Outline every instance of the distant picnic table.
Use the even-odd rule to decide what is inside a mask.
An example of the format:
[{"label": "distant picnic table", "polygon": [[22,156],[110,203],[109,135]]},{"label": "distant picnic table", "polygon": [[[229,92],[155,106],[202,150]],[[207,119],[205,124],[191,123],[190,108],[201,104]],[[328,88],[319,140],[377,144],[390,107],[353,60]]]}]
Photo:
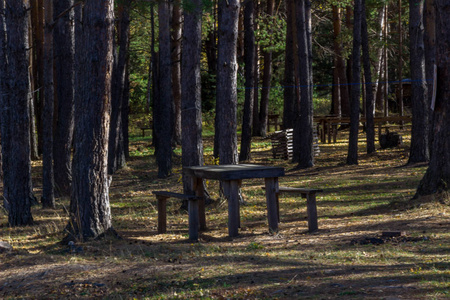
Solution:
[{"label": "distant picnic table", "polygon": [[[350,117],[341,117],[330,115],[328,116],[314,116],[314,121],[317,125],[317,130],[320,135],[320,139],[322,143],[332,143],[336,143],[337,131],[338,126],[343,124],[347,125],[350,124]],[[383,127],[388,123],[397,123],[412,122],[412,116],[388,116],[386,117],[374,117],[374,122],[375,126],[378,126],[378,134],[380,135]],[[366,117],[360,117],[360,123],[366,123]]]}]

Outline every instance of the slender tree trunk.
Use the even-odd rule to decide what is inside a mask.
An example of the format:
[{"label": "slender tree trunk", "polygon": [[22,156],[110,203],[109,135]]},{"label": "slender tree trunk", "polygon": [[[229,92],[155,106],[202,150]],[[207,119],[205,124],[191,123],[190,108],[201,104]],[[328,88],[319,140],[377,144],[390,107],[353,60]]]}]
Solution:
[{"label": "slender tree trunk", "polygon": [[[73,137],[74,125],[75,69],[74,71],[75,47],[75,38],[74,11],[72,10],[56,20],[54,31],[55,76],[57,80],[56,90],[57,108],[58,109],[54,143],[54,166],[56,193],[60,196],[70,196],[72,176],[72,169],[71,154]],[[59,15],[74,4],[74,0],[54,0],[54,9],[55,15]]]},{"label": "slender tree trunk", "polygon": [[44,94],[43,88],[44,84],[44,69],[42,63],[43,63],[44,27],[44,0],[31,0],[31,12],[33,43],[30,40],[30,45],[33,45],[33,60],[32,64],[33,68],[33,84],[31,84],[34,88],[37,91],[31,95],[33,103],[30,104],[31,124],[31,151],[32,159],[37,160],[42,151],[42,122],[41,118],[42,114],[42,105]]},{"label": "slender tree trunk", "polygon": [[[125,79],[122,100],[122,123],[123,145],[124,150],[125,160],[130,159],[129,144],[129,124],[130,102],[130,87],[129,68],[130,64],[129,60],[129,56],[128,54],[125,70]],[[128,47],[129,50],[129,44]]]},{"label": "slender tree trunk", "polygon": [[[374,73],[376,74],[377,80],[375,86],[376,96],[375,103],[377,111],[383,112],[384,107],[383,106],[383,88],[384,86],[382,82],[384,77],[384,71],[383,64],[384,58],[383,51],[384,47],[380,47],[378,50]],[[388,25],[385,22],[385,7],[383,6],[379,12],[378,22],[380,25],[380,30],[378,34],[379,41],[382,42],[385,29],[383,28]]]},{"label": "slender tree trunk", "polygon": [[420,183],[417,191],[417,195],[424,195],[437,194],[438,199],[449,201],[448,191],[450,184],[450,143],[449,145],[450,121],[449,115],[450,111],[450,88],[449,84],[450,78],[450,63],[448,55],[448,49],[450,49],[450,8],[448,1],[440,0],[435,0],[436,14],[436,21],[435,25],[436,35],[440,38],[436,42],[437,86],[436,102],[434,106],[433,119],[433,136],[432,149],[429,167]]},{"label": "slender tree trunk", "polygon": [[164,178],[172,174],[172,154],[173,114],[173,102],[172,85],[171,64],[170,21],[170,3],[168,0],[160,1],[158,8],[159,22],[159,63],[158,82],[159,80],[158,91],[159,89],[157,100],[154,105],[154,109],[155,145],[155,150],[158,167],[158,177]]},{"label": "slender tree trunk", "polygon": [[285,0],[286,22],[286,37],[285,60],[284,85],[284,95],[283,118],[283,129],[294,128],[295,120],[295,111],[296,93],[295,70],[295,61],[294,57],[295,53],[294,40],[295,12],[295,4],[293,0]]},{"label": "slender tree trunk", "polygon": [[37,90],[41,87],[36,88],[37,80],[37,73],[36,66],[37,60],[35,38],[35,30],[34,25],[38,26],[36,19],[37,19],[37,6],[34,1],[30,1],[31,8],[31,12],[29,15],[29,38],[31,47],[28,53],[29,67],[30,85],[30,89],[32,92],[29,97],[30,101],[30,126],[31,160],[38,160],[39,158],[38,148],[37,141],[36,122],[35,113],[35,103],[38,94]]},{"label": "slender tree trunk", "polygon": [[402,84],[403,76],[403,36],[402,15],[402,0],[398,0],[398,5],[399,9],[398,14],[398,22],[399,42],[399,46],[398,74],[398,82],[399,80],[398,89],[399,87],[398,94],[398,101],[399,111],[400,117],[404,115],[403,89],[403,82]]},{"label": "slender tree trunk", "polygon": [[113,231],[112,226],[109,198],[109,192],[110,178],[107,171],[109,127],[110,123],[111,93],[111,82],[113,66],[113,37],[114,15],[113,0],[104,1],[87,1],[84,6],[83,15],[83,32],[76,36],[81,36],[81,40],[77,41],[82,43],[83,55],[80,59],[78,72],[83,71],[77,74],[78,92],[75,105],[75,124],[73,170],[73,175],[70,219],[67,229],[70,234],[67,238],[85,240],[92,238],[98,238],[109,232]]},{"label": "slender tree trunk", "polygon": [[300,87],[301,96],[299,113],[294,129],[294,141],[293,162],[297,162],[299,168],[306,168],[314,166],[313,140],[313,121],[312,98],[312,71],[310,63],[310,57],[311,53],[310,48],[312,43],[308,42],[309,36],[308,32],[310,16],[308,16],[310,2],[302,0],[296,3],[296,20],[297,26],[298,48],[300,75],[299,74],[301,89]]},{"label": "slender tree trunk", "polygon": [[428,142],[429,130],[429,107],[428,102],[427,87],[425,79],[425,53],[423,19],[424,6],[423,1],[415,0],[410,0],[410,18],[409,22],[410,30],[410,63],[412,86],[411,85],[412,101],[412,119],[411,142],[410,155],[408,163],[427,162],[429,159],[429,146]]},{"label": "slender tree trunk", "polygon": [[[253,99],[254,103],[253,104],[253,115],[252,122],[253,120],[252,131],[252,136],[260,136],[261,126],[259,115],[259,106],[260,108],[259,101],[260,97],[259,96],[260,74],[259,53],[259,46],[256,42],[255,47],[255,59],[254,63],[255,69],[253,89],[254,94]],[[254,19],[257,20],[259,15],[259,10],[260,6],[258,0],[254,1]],[[255,32],[259,27],[255,21]]]},{"label": "slender tree trunk", "polygon": [[360,98],[360,79],[361,35],[361,0],[354,0],[354,14],[353,31],[352,70],[352,81],[351,104],[350,125],[349,144],[347,160],[348,165],[358,164],[358,142],[359,120]]},{"label": "slender tree trunk", "polygon": [[242,128],[241,149],[239,157],[239,161],[246,161],[250,159],[252,131],[253,106],[254,102],[254,92],[253,88],[255,71],[255,53],[256,55],[255,47],[254,18],[254,2],[252,0],[246,3],[244,11],[244,52],[245,74],[245,97]]},{"label": "slender tree trunk", "polygon": [[8,213],[8,221],[10,226],[31,225],[33,221],[31,210],[31,206],[35,199],[32,192],[30,146],[29,90],[30,86],[28,68],[29,64],[27,52],[29,48],[28,33],[28,11],[29,5],[28,1],[8,0],[9,1],[0,0],[0,44],[1,48],[0,57],[2,100],[1,107],[7,109],[1,109],[1,130],[3,158],[3,193],[4,205]]},{"label": "slender tree trunk", "polygon": [[44,70],[44,98],[42,115],[43,125],[43,194],[41,199],[43,208],[55,208],[54,185],[53,154],[53,123],[54,101],[53,68],[53,32],[52,28],[53,18],[53,5],[52,0],[45,0],[45,22],[44,45],[44,60],[43,64]]},{"label": "slender tree trunk", "polygon": [[[263,72],[262,85],[260,105],[259,117],[260,123],[260,130],[259,135],[263,137],[267,135],[269,100],[271,84],[272,72],[272,50],[263,50],[263,55],[264,67]],[[267,7],[266,14],[270,19],[273,15],[274,11],[274,0],[267,0]]]},{"label": "slender tree trunk", "polygon": [[[200,66],[202,39],[201,41],[202,21],[202,0],[193,0],[193,9],[184,11],[183,50],[181,54],[182,60],[181,95],[182,147],[182,167],[202,165],[203,161],[202,119],[201,98],[201,73]],[[189,178],[183,177],[184,192],[192,193],[192,185]]]},{"label": "slender tree trunk", "polygon": [[219,130],[218,132],[219,142],[219,160],[220,164],[236,164],[238,161],[237,148],[236,118],[237,106],[237,94],[236,90],[237,84],[237,71],[236,48],[238,29],[238,23],[240,3],[238,0],[219,0],[218,29],[219,36],[218,45],[217,85],[217,94],[216,98],[217,104],[216,117]]},{"label": "slender tree trunk", "polygon": [[388,60],[389,62],[388,53],[388,38],[389,34],[388,17],[388,7],[389,3],[387,2],[386,1],[385,10],[385,17],[384,38],[384,43],[385,41],[384,50],[384,62],[383,60],[384,66],[384,116],[389,116],[389,102],[388,95],[389,91],[388,85],[389,77]]},{"label": "slender tree trunk", "polygon": [[113,174],[118,170],[124,167],[126,163],[124,148],[123,117],[123,102],[126,74],[126,69],[128,53],[130,22],[129,12],[130,8],[130,2],[121,2],[118,7],[119,17],[118,35],[119,47],[119,53],[115,55],[116,59],[113,70],[111,98],[111,120],[109,136],[108,165],[108,170],[109,174]]},{"label": "slender tree trunk", "polygon": [[366,84],[365,87],[366,103],[365,101],[366,121],[366,138],[367,144],[366,148],[368,154],[375,152],[375,140],[374,117],[374,97],[372,85],[372,79],[370,61],[370,56],[368,36],[368,31],[366,11],[366,0],[362,0],[361,21],[361,36],[363,59],[364,75]]},{"label": "slender tree trunk", "polygon": [[176,2],[173,6],[172,17],[172,28],[171,32],[172,38],[171,40],[172,44],[172,85],[174,105],[174,110],[173,141],[177,144],[181,144],[181,52],[182,26],[182,17],[181,0],[180,3]]},{"label": "slender tree trunk", "polygon": [[[431,105],[433,93],[434,67],[436,63],[436,26],[435,22],[436,18],[436,13],[434,5],[434,0],[426,0],[425,3],[425,12],[424,16],[425,30],[424,36],[425,52],[425,69],[427,84],[428,98],[427,102]],[[430,126],[429,139],[430,151],[432,151],[433,129],[433,124],[431,112],[430,113]]]}]

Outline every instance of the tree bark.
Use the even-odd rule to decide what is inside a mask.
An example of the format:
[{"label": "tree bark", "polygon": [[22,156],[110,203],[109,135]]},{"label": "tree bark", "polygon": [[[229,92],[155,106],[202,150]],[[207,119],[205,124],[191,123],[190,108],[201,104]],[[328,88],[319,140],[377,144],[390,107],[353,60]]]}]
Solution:
[{"label": "tree bark", "polygon": [[[200,67],[202,40],[201,41],[202,25],[202,0],[193,0],[193,8],[184,11],[183,50],[181,54],[182,59],[181,96],[182,147],[182,167],[202,165],[203,161],[202,119],[201,98],[201,72]],[[189,178],[183,177],[183,181],[184,191],[192,193],[192,186]]]},{"label": "tree bark", "polygon": [[109,136],[108,165],[108,170],[109,174],[113,174],[118,170],[122,168],[126,165],[124,142],[124,127],[122,123],[123,119],[122,113],[123,113],[124,94],[129,41],[130,21],[129,11],[130,9],[130,2],[120,2],[118,7],[119,17],[118,36],[119,52],[115,54],[116,59],[113,70],[111,98],[111,120]]},{"label": "tree bark", "polygon": [[423,1],[417,0],[410,0],[410,17],[409,21],[410,39],[410,63],[412,86],[411,84],[412,118],[411,143],[409,163],[427,162],[429,159],[429,109],[427,91],[425,72],[425,55],[423,17],[424,7]]},{"label": "tree bark", "polygon": [[238,161],[237,148],[237,135],[236,131],[237,117],[237,94],[236,90],[237,84],[237,69],[236,48],[238,29],[238,23],[240,3],[238,0],[219,0],[218,23],[218,54],[217,77],[217,97],[216,95],[217,106],[216,115],[218,127],[218,134],[219,147],[218,151],[220,164],[236,164]]},{"label": "tree bark", "polygon": [[306,168],[314,166],[313,138],[313,119],[312,96],[312,71],[310,62],[311,50],[310,51],[311,44],[309,41],[309,25],[310,15],[308,15],[310,2],[302,0],[296,2],[296,15],[298,46],[298,51],[300,72],[299,76],[300,80],[300,89],[301,95],[299,113],[297,117],[294,129],[293,162],[298,163],[298,168]]},{"label": "tree bark", "polygon": [[165,0],[160,2],[158,6],[159,22],[159,50],[158,95],[154,105],[154,112],[153,116],[154,120],[155,134],[154,138],[156,158],[158,166],[158,178],[164,178],[170,176],[172,171],[172,154],[173,114],[173,103],[171,65],[170,20],[170,2]]},{"label": "tree bark", "polygon": [[239,161],[246,161],[250,159],[252,133],[254,94],[254,87],[253,89],[255,70],[255,56],[256,54],[254,26],[254,1],[250,0],[246,5],[244,11],[244,52],[245,74],[245,95],[241,142],[241,150],[239,156]]},{"label": "tree bark", "polygon": [[[425,27],[424,37],[425,55],[425,71],[427,83],[428,100],[428,104],[431,105],[433,93],[434,67],[436,63],[436,26],[435,22],[436,18],[436,13],[434,4],[434,0],[426,0],[425,3],[424,21]],[[432,115],[430,111],[430,126],[429,139],[430,151],[432,151],[433,129]]]},{"label": "tree bark", "polygon": [[362,0],[361,18],[361,38],[363,58],[364,76],[366,84],[365,87],[365,91],[366,99],[365,103],[366,119],[366,139],[367,143],[366,148],[368,154],[375,152],[375,139],[374,116],[374,97],[372,83],[372,78],[370,62],[370,56],[368,35],[368,31],[366,11],[366,1]]},{"label": "tree bark", "polygon": [[[58,196],[70,196],[72,176],[71,155],[74,125],[75,70],[74,72],[75,39],[74,10],[71,10],[56,20],[55,19],[54,36],[55,76],[57,79],[56,86],[57,116],[54,143],[54,162],[55,182],[56,192]],[[54,15],[58,16],[74,4],[74,0],[54,0]]]},{"label": "tree bark", "polygon": [[113,37],[114,15],[113,0],[104,1],[87,1],[84,6],[81,39],[81,45],[84,55],[79,57],[80,61],[77,77],[77,90],[80,94],[76,97],[75,110],[75,124],[73,170],[72,194],[70,212],[70,219],[67,229],[69,233],[68,239],[86,240],[92,238],[98,238],[109,232],[113,231],[112,226],[109,198],[109,191],[110,179],[107,172],[108,152],[108,142],[110,121],[111,97],[111,82],[113,66]]},{"label": "tree bark", "polygon": [[352,71],[352,80],[351,103],[350,125],[349,142],[347,161],[347,164],[351,165],[358,164],[358,142],[359,120],[360,98],[360,79],[361,35],[361,0],[354,0],[354,15],[353,30]]},{"label": "tree bark", "polygon": [[448,199],[442,199],[449,201],[448,194],[450,183],[450,135],[450,118],[448,117],[450,112],[450,88],[449,84],[450,78],[450,62],[448,58],[448,50],[450,47],[450,6],[448,1],[440,0],[435,0],[436,14],[436,36],[440,36],[436,41],[437,85],[437,92],[433,115],[433,137],[432,148],[430,162],[429,166],[419,185],[416,196],[423,195],[438,194],[439,197],[445,197]]},{"label": "tree bark", "polygon": [[1,108],[1,127],[3,166],[3,193],[4,205],[8,213],[8,222],[10,226],[31,225],[33,221],[31,210],[31,206],[35,199],[32,192],[30,146],[29,90],[30,86],[28,70],[29,65],[27,52],[29,48],[28,33],[28,1],[7,0],[9,1],[0,0],[0,45],[2,49],[0,55],[1,91]]},{"label": "tree bark", "polygon": [[53,31],[52,27],[53,19],[53,5],[52,0],[45,0],[45,22],[43,68],[44,66],[44,97],[42,114],[43,126],[43,192],[41,201],[43,208],[55,208],[54,185],[53,154],[53,123],[54,101],[53,67]]},{"label": "tree bark", "polygon": [[171,33],[172,37],[171,41],[172,45],[172,53],[171,51],[172,59],[172,83],[174,106],[174,115],[173,122],[174,122],[173,129],[173,142],[179,145],[181,144],[181,74],[181,50],[182,28],[182,14],[181,1],[175,1],[172,12],[172,26]]},{"label": "tree bark", "polygon": [[294,57],[295,49],[294,37],[295,15],[295,4],[293,0],[288,0],[285,2],[286,20],[286,37],[285,60],[284,85],[284,95],[283,118],[283,129],[294,128],[295,120],[296,87],[295,76],[295,61]]}]

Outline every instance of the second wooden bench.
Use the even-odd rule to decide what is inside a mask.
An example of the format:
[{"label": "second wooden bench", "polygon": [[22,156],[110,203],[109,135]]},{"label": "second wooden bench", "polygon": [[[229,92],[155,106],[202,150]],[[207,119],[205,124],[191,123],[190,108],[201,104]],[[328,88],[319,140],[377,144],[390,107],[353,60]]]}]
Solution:
[{"label": "second wooden bench", "polygon": [[172,198],[183,200],[188,200],[189,227],[189,239],[194,241],[198,241],[199,223],[199,218],[198,201],[200,198],[194,195],[189,195],[164,191],[154,191],[152,192],[156,197],[157,201],[158,217],[158,233],[161,234],[167,232],[167,199]]},{"label": "second wooden bench", "polygon": [[278,198],[279,194],[284,193],[297,194],[301,194],[302,198],[306,198],[307,204],[308,232],[314,232],[318,230],[318,221],[317,212],[316,197],[316,193],[324,191],[321,189],[317,189],[297,188],[280,186],[278,190],[277,197],[277,205],[279,208],[279,200]]}]

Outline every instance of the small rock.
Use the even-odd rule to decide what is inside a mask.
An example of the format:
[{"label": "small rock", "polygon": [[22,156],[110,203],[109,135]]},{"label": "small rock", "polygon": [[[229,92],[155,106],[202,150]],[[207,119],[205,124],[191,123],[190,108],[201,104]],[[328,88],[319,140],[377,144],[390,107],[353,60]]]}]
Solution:
[{"label": "small rock", "polygon": [[9,252],[13,250],[13,247],[9,244],[5,242],[1,241],[0,242],[0,253]]}]

